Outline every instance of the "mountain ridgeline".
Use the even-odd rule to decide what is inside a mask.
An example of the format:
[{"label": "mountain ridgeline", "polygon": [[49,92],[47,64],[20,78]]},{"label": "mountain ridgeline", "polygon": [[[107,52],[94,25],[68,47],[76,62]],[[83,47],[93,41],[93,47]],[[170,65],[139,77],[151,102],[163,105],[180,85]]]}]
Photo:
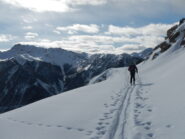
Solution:
[{"label": "mountain ridgeline", "polygon": [[86,85],[92,78],[110,68],[120,67],[124,67],[129,65],[134,62],[135,63],[140,63],[143,59],[143,54],[134,54],[134,56],[127,54],[116,55],[112,54],[99,54],[89,55],[85,53],[77,53],[58,48],[43,48],[30,45],[25,45],[17,44],[9,50],[4,52],[0,52],[0,111],[1,113],[10,110],[14,109],[39,100],[57,94]]}]

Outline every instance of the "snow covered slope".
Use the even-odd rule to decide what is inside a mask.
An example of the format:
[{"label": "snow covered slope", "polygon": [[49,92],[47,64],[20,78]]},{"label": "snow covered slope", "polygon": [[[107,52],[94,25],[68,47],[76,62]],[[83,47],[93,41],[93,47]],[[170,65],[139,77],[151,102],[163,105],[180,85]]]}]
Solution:
[{"label": "snow covered slope", "polygon": [[123,82],[122,77],[124,77],[125,71],[122,69],[116,69],[112,72],[116,73],[107,80],[98,84],[91,85],[77,89],[46,99],[24,107],[8,113],[2,114],[0,120],[0,137],[4,139],[18,139],[22,138],[27,139],[73,139],[83,139],[90,138],[94,136],[98,136],[100,137],[104,135],[107,129],[111,124],[114,119],[113,114],[117,113],[119,105],[121,105],[123,97],[124,90],[128,90],[128,88],[122,88],[123,86],[127,86],[127,82]]}]

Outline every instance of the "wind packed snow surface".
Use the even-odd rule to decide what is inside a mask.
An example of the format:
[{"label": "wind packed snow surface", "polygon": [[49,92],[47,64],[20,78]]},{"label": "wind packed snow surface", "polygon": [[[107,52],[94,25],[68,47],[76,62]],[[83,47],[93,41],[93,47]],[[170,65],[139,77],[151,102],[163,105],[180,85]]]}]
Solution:
[{"label": "wind packed snow surface", "polygon": [[129,74],[126,68],[110,69],[105,81],[93,84],[54,96],[15,110],[0,115],[0,138],[3,139],[185,139],[185,91],[185,69],[185,52],[184,48],[181,48],[173,52],[169,50],[169,52],[161,54],[156,60],[149,60],[144,63],[141,63],[138,67],[139,71],[139,75],[137,75],[136,86],[129,86]]}]

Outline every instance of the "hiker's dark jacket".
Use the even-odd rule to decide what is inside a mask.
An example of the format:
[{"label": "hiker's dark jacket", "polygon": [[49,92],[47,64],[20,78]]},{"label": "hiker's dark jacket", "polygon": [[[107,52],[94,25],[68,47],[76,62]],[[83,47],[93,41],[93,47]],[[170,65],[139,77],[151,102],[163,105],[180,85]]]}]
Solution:
[{"label": "hiker's dark jacket", "polygon": [[128,70],[132,73],[138,72],[138,70],[136,66],[137,65],[133,65],[129,66]]}]

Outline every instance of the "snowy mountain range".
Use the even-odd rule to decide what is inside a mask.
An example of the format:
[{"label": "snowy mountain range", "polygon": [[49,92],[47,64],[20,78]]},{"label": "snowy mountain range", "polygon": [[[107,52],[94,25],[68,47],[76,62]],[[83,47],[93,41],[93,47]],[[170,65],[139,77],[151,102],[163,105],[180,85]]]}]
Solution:
[{"label": "snowy mountain range", "polygon": [[17,44],[13,48],[9,50],[4,52],[0,52],[0,77],[0,112],[3,112],[14,109],[39,100],[50,96],[83,86],[89,83],[92,78],[110,68],[117,67],[123,67],[128,66],[131,62],[138,63],[143,60],[143,57],[138,55],[134,56],[126,54],[119,55],[107,54],[99,54],[91,55],[84,53],[78,53],[57,48],[43,48],[29,45],[25,45]]},{"label": "snowy mountain range", "polygon": [[185,47],[184,43],[185,37],[185,22],[183,22],[174,29],[172,29],[174,41],[170,42],[171,37],[167,37],[165,42],[171,45],[167,48],[164,48],[164,45],[158,45],[148,59],[138,65],[139,73],[136,77],[136,85],[132,87],[129,83],[129,74],[127,68],[112,68],[105,71],[99,75],[94,77],[87,86],[82,87],[53,96],[15,110],[0,115],[0,137],[3,139],[59,139],[138,139],[185,139],[185,124],[184,120],[185,114],[185,102],[184,104],[185,96],[184,89],[185,91],[185,78],[184,74],[185,64]]}]

